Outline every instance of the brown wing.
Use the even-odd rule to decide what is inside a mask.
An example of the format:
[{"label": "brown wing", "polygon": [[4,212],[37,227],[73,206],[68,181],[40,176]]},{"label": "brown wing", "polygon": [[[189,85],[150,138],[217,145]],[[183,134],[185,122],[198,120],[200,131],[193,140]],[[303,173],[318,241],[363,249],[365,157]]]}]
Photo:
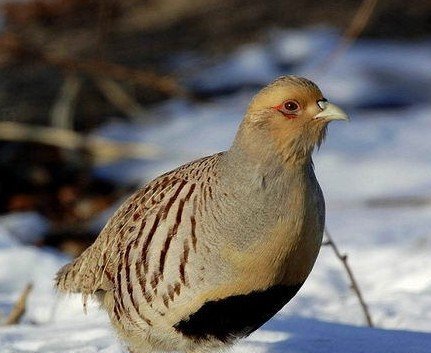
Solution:
[{"label": "brown wing", "polygon": [[[100,290],[121,289],[122,283],[129,287],[125,291],[132,289],[132,282],[140,284],[143,296],[153,296],[161,279],[166,279],[165,267],[173,261],[171,254],[173,248],[177,257],[179,277],[181,281],[186,282],[184,269],[181,265],[191,248],[196,246],[195,226],[193,208],[197,201],[197,186],[202,179],[202,173],[217,162],[221,154],[216,154],[184,165],[155,179],[126,200],[108,222],[93,245],[86,250],[76,260],[62,268],[57,274],[56,285],[60,292],[79,292],[89,296]],[[171,297],[179,289],[173,284],[166,287],[167,295]],[[187,234],[190,238],[186,243],[177,233],[184,233],[184,227],[188,228]],[[185,242],[180,246],[179,241]]]}]

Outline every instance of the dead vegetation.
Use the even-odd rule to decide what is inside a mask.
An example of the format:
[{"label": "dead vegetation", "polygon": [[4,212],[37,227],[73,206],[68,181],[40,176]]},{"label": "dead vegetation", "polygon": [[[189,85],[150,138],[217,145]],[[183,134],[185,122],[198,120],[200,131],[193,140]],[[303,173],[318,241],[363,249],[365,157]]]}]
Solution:
[{"label": "dead vegetation", "polygon": [[34,286],[30,283],[26,285],[26,286],[15,303],[12,309],[7,317],[3,320],[0,323],[1,326],[7,326],[14,325],[18,324],[24,315],[26,311],[26,306],[28,297],[31,292]]},{"label": "dead vegetation", "polygon": [[[425,34],[429,25],[426,14],[431,8],[430,3],[415,0],[406,7],[401,0],[381,0],[376,7],[375,0],[363,2],[363,7],[352,21],[352,15],[360,3],[350,0],[336,3],[325,1],[318,6],[311,0],[298,2],[275,0],[270,2],[237,0],[178,0],[101,0],[95,1],[71,0],[39,0],[11,1],[3,2],[1,7],[5,18],[5,28],[0,37],[0,120],[45,124],[59,93],[70,75],[76,75],[81,83],[75,92],[73,117],[73,128],[87,131],[101,122],[102,117],[113,116],[135,117],[143,105],[176,95],[193,97],[193,93],[181,84],[182,76],[168,67],[168,62],[172,53],[191,50],[209,54],[225,53],[242,43],[263,40],[262,34],[270,27],[284,26],[293,27],[315,24],[329,25],[352,29],[346,38],[352,38],[364,29],[367,34],[376,34],[384,28],[391,28],[391,37],[395,37],[397,33],[408,33],[410,27],[422,28]],[[125,109],[125,100],[129,103],[133,102],[134,109]],[[109,84],[99,82],[101,78],[112,80]],[[375,18],[363,21],[372,11]]]},{"label": "dead vegetation", "polygon": [[350,287],[358,299],[360,305],[364,315],[366,322],[369,327],[374,327],[374,324],[372,318],[357,280],[355,276],[351,267],[348,262],[348,254],[342,254],[339,249],[333,238],[327,229],[325,229],[325,239],[323,243],[324,246],[329,246],[333,251],[338,260],[340,261],[349,279],[350,283]]}]

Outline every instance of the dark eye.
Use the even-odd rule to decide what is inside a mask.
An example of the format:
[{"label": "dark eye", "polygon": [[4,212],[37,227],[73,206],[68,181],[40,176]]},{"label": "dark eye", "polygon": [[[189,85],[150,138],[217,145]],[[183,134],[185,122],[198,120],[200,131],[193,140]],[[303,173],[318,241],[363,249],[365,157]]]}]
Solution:
[{"label": "dark eye", "polygon": [[291,101],[286,101],[283,106],[286,111],[294,112],[295,111],[299,109],[299,106],[297,102],[293,101],[289,100]]},{"label": "dark eye", "polygon": [[291,119],[298,117],[301,110],[301,106],[300,105],[297,101],[293,100],[287,100],[278,106],[274,107],[272,107],[276,109],[285,116]]}]

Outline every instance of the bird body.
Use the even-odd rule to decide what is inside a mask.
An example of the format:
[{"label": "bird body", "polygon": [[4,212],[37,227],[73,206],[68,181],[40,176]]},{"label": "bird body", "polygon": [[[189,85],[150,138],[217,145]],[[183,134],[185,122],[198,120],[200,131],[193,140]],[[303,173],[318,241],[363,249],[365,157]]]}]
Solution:
[{"label": "bird body", "polygon": [[[180,167],[157,178],[129,198],[112,217],[92,246],[77,259],[63,268],[57,276],[57,288],[64,292],[81,292],[84,296],[96,295],[122,338],[133,352],[169,351],[202,352],[221,347],[249,334],[266,322],[294,296],[309,275],[319,251],[324,227],[325,209],[323,196],[315,176],[311,159],[312,149],[323,140],[328,120],[343,118],[341,110],[332,109],[332,118],[320,117],[325,111],[316,102],[323,99],[316,85],[305,79],[289,76],[277,80],[259,93],[252,101],[233,144],[228,151],[203,158]],[[293,89],[297,90],[294,101],[280,108],[276,103],[285,101]],[[314,116],[316,121],[300,120],[303,116]],[[308,107],[308,101],[314,102],[316,106]]]}]

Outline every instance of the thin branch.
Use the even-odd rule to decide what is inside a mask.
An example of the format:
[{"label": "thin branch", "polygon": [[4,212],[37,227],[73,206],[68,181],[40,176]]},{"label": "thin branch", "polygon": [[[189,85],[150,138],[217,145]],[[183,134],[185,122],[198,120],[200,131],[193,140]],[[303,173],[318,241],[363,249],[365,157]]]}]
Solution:
[{"label": "thin branch", "polygon": [[71,130],[49,127],[36,126],[13,122],[0,122],[0,140],[28,142],[34,142],[58,147],[66,149],[87,151],[94,158],[94,162],[100,164],[114,161],[123,158],[138,158],[153,159],[161,156],[161,152],[157,147],[143,143],[120,142],[97,136],[87,135],[80,134]]},{"label": "thin branch", "polygon": [[81,87],[81,80],[77,75],[73,74],[71,75],[67,75],[65,78],[58,97],[55,102],[52,108],[50,113],[51,119],[51,126],[64,129],[73,129],[73,120],[75,107],[79,91]]},{"label": "thin branch", "polygon": [[115,81],[110,79],[100,78],[96,78],[94,82],[105,97],[110,103],[129,117],[133,119],[133,120],[137,120],[143,117],[145,113],[145,109],[127,92],[123,89],[121,85]]},{"label": "thin branch", "polygon": [[369,21],[372,15],[377,4],[378,0],[363,0],[348,28],[345,31],[343,35],[336,48],[332,51],[329,54],[321,63],[318,67],[317,72],[326,71],[329,67],[332,64],[345,53],[348,49],[357,39],[362,33]]},{"label": "thin branch", "polygon": [[43,60],[47,63],[65,70],[76,71],[99,77],[109,77],[116,80],[123,81],[127,81],[153,88],[154,89],[170,96],[186,96],[186,91],[181,87],[172,79],[166,76],[161,76],[150,71],[146,71],[128,68],[117,64],[114,64],[98,60],[79,61],[74,59],[54,57],[49,55],[39,56]]},{"label": "thin branch", "polygon": [[358,284],[355,278],[352,270],[348,263],[348,256],[345,254],[341,254],[337,246],[329,232],[327,228],[325,228],[325,235],[327,240],[322,245],[327,245],[332,248],[336,256],[341,262],[347,273],[351,283],[351,287],[358,299],[364,314],[367,323],[369,327],[374,327],[374,325],[366,303],[364,299]]},{"label": "thin branch", "polygon": [[114,22],[113,18],[114,8],[117,4],[116,5],[116,0],[98,0],[98,7],[97,16],[98,16],[95,36],[96,40],[96,51],[97,55],[100,59],[104,56],[106,49],[106,44],[109,35],[113,29]]},{"label": "thin branch", "polygon": [[97,60],[80,61],[67,58],[62,58],[47,55],[39,57],[47,63],[65,70],[76,71],[99,77],[109,77],[116,80],[123,81],[127,81],[153,88],[154,89],[170,96],[187,96],[185,89],[172,79],[166,76],[161,76],[153,72],[128,68],[120,65]]},{"label": "thin branch", "polygon": [[38,60],[47,64],[58,68],[67,72],[78,72],[87,74],[93,76],[105,78],[108,77],[115,80],[132,82],[133,83],[146,86],[170,96],[176,96],[189,97],[188,91],[171,77],[159,75],[152,71],[129,68],[121,65],[94,59],[84,60],[62,57],[43,52],[24,42],[14,34],[8,33],[0,37],[0,49],[7,52],[23,58],[30,58],[34,60]]},{"label": "thin branch", "polygon": [[[326,72],[330,65],[333,65],[336,60],[341,57],[363,32],[371,17],[377,4],[378,0],[363,0],[354,17],[349,27],[345,31],[337,46],[321,63],[317,68],[317,72]],[[322,245],[331,247],[337,257],[341,262],[346,271],[351,283],[351,287],[357,297],[365,317],[367,323],[369,327],[374,327],[373,321],[358,284],[354,276],[353,272],[348,263],[348,256],[345,254],[341,254],[337,246],[327,228],[325,228],[325,233],[326,239],[322,244]]]},{"label": "thin branch", "polygon": [[25,313],[26,309],[26,303],[27,299],[33,288],[33,286],[30,282],[24,289],[20,296],[15,303],[10,313],[3,324],[1,325],[5,326],[18,324],[22,317]]}]

